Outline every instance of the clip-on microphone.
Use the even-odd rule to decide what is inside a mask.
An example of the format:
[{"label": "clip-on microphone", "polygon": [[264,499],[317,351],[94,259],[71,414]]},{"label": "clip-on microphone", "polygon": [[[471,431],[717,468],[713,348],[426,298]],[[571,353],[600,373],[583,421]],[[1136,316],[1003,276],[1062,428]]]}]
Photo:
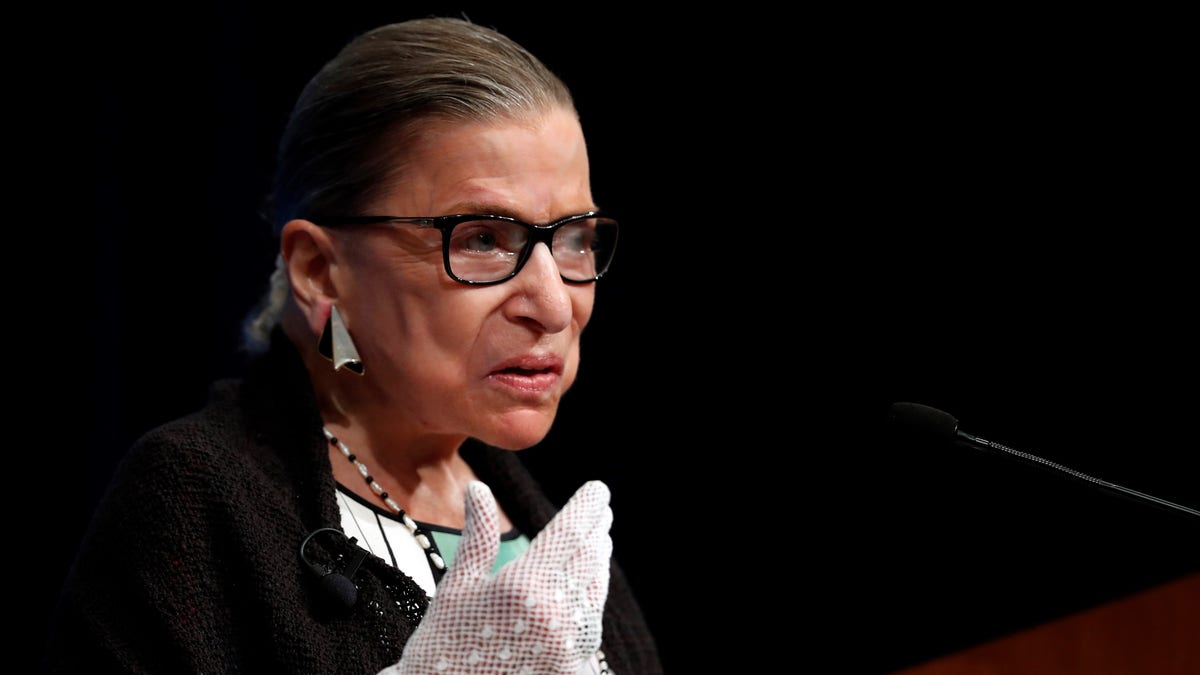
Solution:
[{"label": "clip-on microphone", "polygon": [[[356,538],[348,538],[340,530],[333,528],[320,528],[308,534],[302,542],[299,552],[300,557],[309,570],[319,578],[320,596],[326,601],[339,610],[348,610],[357,602],[357,588],[351,580],[367,554],[366,550],[356,545]],[[327,531],[336,533],[346,539],[354,548],[349,561],[341,573],[335,572],[332,567],[325,567],[314,563],[305,556],[305,548],[315,535]]]}]

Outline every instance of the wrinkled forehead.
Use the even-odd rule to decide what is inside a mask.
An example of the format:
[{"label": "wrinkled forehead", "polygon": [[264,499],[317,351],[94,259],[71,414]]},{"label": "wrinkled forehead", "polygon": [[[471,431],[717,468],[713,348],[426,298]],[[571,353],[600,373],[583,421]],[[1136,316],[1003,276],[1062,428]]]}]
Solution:
[{"label": "wrinkled forehead", "polygon": [[404,130],[386,153],[392,163],[375,205],[375,210],[386,206],[389,213],[416,212],[426,216],[462,211],[470,205],[502,207],[505,214],[537,219],[553,216],[564,204],[585,210],[592,208],[587,145],[578,119],[571,110],[555,109],[541,114],[490,120],[427,119]]}]

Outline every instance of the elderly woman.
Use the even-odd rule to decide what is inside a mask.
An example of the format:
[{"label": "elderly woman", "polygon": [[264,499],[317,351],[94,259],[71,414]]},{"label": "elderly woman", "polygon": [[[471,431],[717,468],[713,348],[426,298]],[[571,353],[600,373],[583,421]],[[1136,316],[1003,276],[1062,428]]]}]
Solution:
[{"label": "elderly woman", "polygon": [[611,554],[609,492],[600,481],[585,483],[561,509],[551,503],[514,453],[545,438],[580,365],[580,337],[592,314],[595,286],[613,257],[618,225],[593,201],[584,135],[568,88],[537,59],[502,34],[460,19],[427,18],[383,26],[353,39],[303,90],[282,139],[270,211],[281,249],[269,293],[246,326],[254,357],[242,379],[217,382],[206,407],[145,434],[124,459],[79,551],[52,627],[46,666],[50,672],[191,673],[659,673],[662,669],[640,608]]}]

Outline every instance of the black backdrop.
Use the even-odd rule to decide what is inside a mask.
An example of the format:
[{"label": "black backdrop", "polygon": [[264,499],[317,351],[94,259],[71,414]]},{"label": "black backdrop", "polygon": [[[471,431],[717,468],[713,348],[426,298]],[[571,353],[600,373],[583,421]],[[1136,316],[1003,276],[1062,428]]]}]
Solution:
[{"label": "black backdrop", "polygon": [[30,307],[14,326],[41,336],[26,399],[51,419],[30,479],[39,549],[33,610],[40,627],[102,487],[125,448],[145,429],[201,405],[210,379],[238,373],[238,323],[261,291],[272,262],[271,242],[256,215],[271,169],[271,154],[290,104],[307,78],[351,36],[378,23],[427,14],[466,14],[527,44],[573,87],[590,142],[595,194],[624,217],[622,247],[584,339],[584,366],[549,439],[522,454],[560,501],[586,478],[601,477],[614,489],[616,555],[638,589],[670,673],[733,664],[828,663],[838,672],[879,672],[908,665],[1200,569],[1195,522],[995,457],[898,441],[881,425],[889,403],[905,399],[940,407],[962,419],[964,429],[1137,490],[1196,507],[1196,443],[1187,434],[1196,398],[1195,264],[1187,230],[1195,226],[1194,187],[1181,170],[1194,113],[1180,91],[1169,18],[810,10],[793,16],[750,12],[735,16],[586,8],[540,11],[449,5],[366,4],[336,8],[197,6],[173,16],[107,7],[53,17],[24,61],[48,74],[27,95],[37,153],[18,184],[49,191],[16,195],[35,210],[22,229],[40,242],[22,255],[47,289],[20,294]]}]

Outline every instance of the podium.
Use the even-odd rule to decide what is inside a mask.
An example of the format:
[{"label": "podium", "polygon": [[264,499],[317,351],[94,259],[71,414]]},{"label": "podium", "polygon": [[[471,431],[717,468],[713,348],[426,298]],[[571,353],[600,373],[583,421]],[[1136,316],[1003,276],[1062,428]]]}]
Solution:
[{"label": "podium", "polygon": [[1054,675],[1195,675],[1200,674],[1200,573],[1194,573],[1070,615],[898,671],[892,675],[1010,675],[1014,673],[1042,673]]}]

